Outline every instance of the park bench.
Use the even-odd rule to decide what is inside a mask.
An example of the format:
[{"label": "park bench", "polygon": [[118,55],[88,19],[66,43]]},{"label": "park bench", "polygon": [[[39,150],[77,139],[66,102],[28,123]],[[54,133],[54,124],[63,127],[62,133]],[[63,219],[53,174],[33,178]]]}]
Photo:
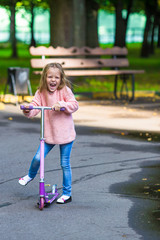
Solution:
[{"label": "park bench", "polygon": [[[47,64],[51,62],[56,62],[61,63],[65,71],[65,73],[68,77],[87,76],[107,76],[111,75],[115,76],[114,81],[114,95],[116,99],[118,99],[117,92],[118,76],[122,81],[120,90],[120,94],[121,98],[124,96],[123,92],[125,91],[125,96],[131,101],[134,99],[135,85],[135,74],[140,74],[144,73],[144,70],[128,70],[129,62],[127,58],[128,50],[125,48],[116,47],[103,49],[98,47],[97,48],[81,47],[82,48],[75,47],[65,48],[61,47],[53,48],[52,46],[48,47],[41,46],[37,47],[30,47],[30,53],[33,57],[31,60],[31,66],[34,70],[33,72],[36,74],[41,74],[43,67]],[[128,89],[127,82],[131,75],[131,97],[128,97]]]}]

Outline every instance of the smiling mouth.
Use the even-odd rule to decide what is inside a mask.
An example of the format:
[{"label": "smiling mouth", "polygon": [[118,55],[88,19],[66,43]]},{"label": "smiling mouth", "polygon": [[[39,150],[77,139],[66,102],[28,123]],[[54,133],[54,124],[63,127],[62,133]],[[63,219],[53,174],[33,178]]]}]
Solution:
[{"label": "smiling mouth", "polygon": [[55,87],[56,85],[56,83],[50,83],[51,88],[52,87]]},{"label": "smiling mouth", "polygon": [[48,90],[52,92],[56,90],[56,88],[57,84],[55,83],[52,83],[48,84]]},{"label": "smiling mouth", "polygon": [[49,85],[50,89],[54,89],[56,87],[56,83],[50,83]]}]

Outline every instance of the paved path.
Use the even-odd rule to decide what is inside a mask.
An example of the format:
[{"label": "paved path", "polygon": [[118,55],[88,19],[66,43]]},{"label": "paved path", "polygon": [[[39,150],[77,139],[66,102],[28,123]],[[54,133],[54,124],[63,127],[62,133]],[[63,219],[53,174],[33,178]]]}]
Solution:
[{"label": "paved path", "polygon": [[[155,132],[160,133],[160,103],[148,102],[142,103],[122,104],[124,103],[118,104],[114,101],[81,101],[79,103],[80,107],[78,111],[73,114],[74,119],[77,126],[100,127],[112,130],[115,129],[121,130],[144,131]],[[21,114],[21,111],[18,106],[12,105],[7,105],[1,104],[0,107],[1,111],[3,111]]]},{"label": "paved path", "polygon": [[147,131],[160,132],[160,113],[159,111],[160,107],[160,103],[146,103],[145,106],[146,109],[144,109],[144,104],[119,105],[119,106],[107,104],[99,102],[91,103],[81,102],[79,111],[74,114],[75,123],[78,125],[88,126],[95,127],[101,127],[109,129],[131,130],[140,131]]},{"label": "paved path", "polygon": [[[37,240],[41,239],[46,240],[52,239],[63,240],[92,240],[121,240],[125,239],[132,240],[159,240],[159,215],[152,215],[159,212],[158,190],[159,186],[159,143],[136,139],[129,139],[124,136],[118,136],[108,133],[101,134],[98,130],[97,126],[102,128],[123,130],[129,128],[129,120],[137,120],[137,124],[134,124],[134,130],[144,126],[140,120],[146,120],[145,116],[148,116],[150,123],[147,130],[153,130],[152,125],[157,118],[157,123],[155,131],[159,131],[158,126],[159,104],[154,105],[122,105],[117,106],[96,102],[80,102],[80,108],[78,112],[74,114],[77,132],[77,139],[75,142],[72,153],[73,187],[73,202],[66,205],[60,205],[54,204],[40,212],[36,205],[38,197],[38,186],[39,176],[32,182],[25,187],[18,185],[18,178],[27,172],[31,160],[39,143],[39,119],[28,119],[24,117],[18,107],[11,105],[1,106],[0,115],[0,128],[1,136],[0,149],[1,157],[0,180],[1,193],[0,208],[1,227],[0,230],[2,240],[32,239]],[[60,194],[61,192],[61,181],[62,177],[59,162],[59,150],[57,145],[47,157],[45,164],[45,179],[46,183],[57,183]],[[157,190],[151,194],[151,190],[153,186],[157,186]],[[120,122],[116,126],[112,122],[116,120]],[[123,120],[127,122],[123,126]]]}]

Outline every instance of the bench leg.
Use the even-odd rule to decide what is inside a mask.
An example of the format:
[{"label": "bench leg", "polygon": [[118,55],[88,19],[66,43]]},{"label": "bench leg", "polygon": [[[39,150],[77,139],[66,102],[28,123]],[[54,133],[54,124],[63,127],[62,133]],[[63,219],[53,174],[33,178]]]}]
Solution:
[{"label": "bench leg", "polygon": [[133,73],[132,76],[132,95],[130,99],[130,101],[133,101],[134,100],[135,86],[135,77]]},{"label": "bench leg", "polygon": [[[127,76],[125,75],[123,75],[121,90],[120,89],[121,98],[122,100],[122,95],[123,89],[125,86],[126,94],[126,99],[128,99],[128,93],[127,80]],[[129,97],[129,101],[133,101],[134,100],[135,86],[135,78],[134,74],[131,75],[132,81],[131,79],[132,83],[131,82],[132,86],[132,95],[130,99]],[[117,89],[118,79],[118,75],[116,75],[115,78],[114,89],[114,93],[115,99],[118,99],[117,94]]]},{"label": "bench leg", "polygon": [[122,95],[123,92],[124,87],[125,89],[126,95],[125,99],[128,99],[128,91],[127,80],[127,76],[124,75],[122,80],[122,84],[120,92],[121,99],[123,99],[123,93]]},{"label": "bench leg", "polygon": [[116,101],[118,99],[117,94],[117,87],[118,79],[118,75],[115,76],[114,89],[114,94]]}]

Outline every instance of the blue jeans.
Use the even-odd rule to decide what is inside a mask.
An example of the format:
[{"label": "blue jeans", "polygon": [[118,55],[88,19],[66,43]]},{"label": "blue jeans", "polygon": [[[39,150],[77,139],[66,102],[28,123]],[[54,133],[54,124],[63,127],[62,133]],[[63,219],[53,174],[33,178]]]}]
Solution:
[{"label": "blue jeans", "polygon": [[[60,154],[61,166],[63,173],[63,194],[69,196],[71,196],[71,190],[72,178],[72,174],[70,162],[70,156],[72,148],[73,142],[71,142],[67,144],[63,144],[59,145],[60,149]],[[40,145],[32,161],[29,170],[29,174],[28,172],[29,177],[34,178],[36,175],[40,166]],[[44,157],[46,157],[46,156],[55,145],[54,144],[50,144],[44,143]]]}]

